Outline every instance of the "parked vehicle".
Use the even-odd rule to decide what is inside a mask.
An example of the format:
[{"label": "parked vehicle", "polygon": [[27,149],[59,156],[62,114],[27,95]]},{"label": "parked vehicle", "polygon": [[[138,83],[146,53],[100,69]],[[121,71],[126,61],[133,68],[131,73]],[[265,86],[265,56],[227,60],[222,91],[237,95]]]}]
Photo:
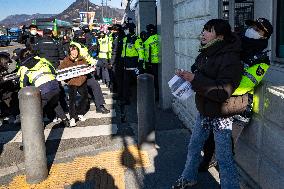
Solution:
[{"label": "parked vehicle", "polygon": [[18,41],[19,39],[19,37],[22,32],[23,31],[19,28],[15,27],[16,28],[11,28],[7,29],[7,34],[11,41]]},{"label": "parked vehicle", "polygon": [[0,46],[8,46],[9,45],[11,41],[9,37],[10,36],[5,35],[1,35],[0,38]]}]

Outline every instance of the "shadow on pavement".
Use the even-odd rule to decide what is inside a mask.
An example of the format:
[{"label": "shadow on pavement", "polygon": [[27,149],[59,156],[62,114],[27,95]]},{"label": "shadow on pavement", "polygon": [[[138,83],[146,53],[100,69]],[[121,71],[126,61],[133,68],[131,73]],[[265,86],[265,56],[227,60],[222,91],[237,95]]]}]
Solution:
[{"label": "shadow on pavement", "polygon": [[114,178],[108,173],[106,169],[92,168],[86,173],[85,180],[86,181],[82,182],[78,181],[73,184],[72,183],[71,189],[118,189],[114,182]]}]

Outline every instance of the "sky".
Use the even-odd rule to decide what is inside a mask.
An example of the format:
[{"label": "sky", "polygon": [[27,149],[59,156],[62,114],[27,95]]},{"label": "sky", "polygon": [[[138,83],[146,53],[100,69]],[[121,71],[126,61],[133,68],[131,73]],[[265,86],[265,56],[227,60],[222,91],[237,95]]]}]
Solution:
[{"label": "sky", "polygon": [[[7,16],[17,14],[34,14],[38,13],[45,14],[56,14],[60,13],[68,7],[74,2],[77,0],[0,0],[0,21],[6,18]],[[113,7],[121,8],[121,0],[108,0],[107,5]],[[102,1],[102,0],[91,0],[89,1],[97,5],[101,5]],[[107,0],[103,0],[105,5],[106,1]]]}]

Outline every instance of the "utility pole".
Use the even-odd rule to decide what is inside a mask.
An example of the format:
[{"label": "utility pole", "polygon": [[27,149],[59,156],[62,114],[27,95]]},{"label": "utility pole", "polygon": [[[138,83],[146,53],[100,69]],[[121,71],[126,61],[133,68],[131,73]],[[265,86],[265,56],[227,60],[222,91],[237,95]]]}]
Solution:
[{"label": "utility pole", "polygon": [[87,0],[87,6],[86,11],[89,12],[89,0]]},{"label": "utility pole", "polygon": [[104,18],[104,11],[103,13],[104,9],[104,0],[102,0],[102,8],[101,6],[102,12],[102,18]]}]

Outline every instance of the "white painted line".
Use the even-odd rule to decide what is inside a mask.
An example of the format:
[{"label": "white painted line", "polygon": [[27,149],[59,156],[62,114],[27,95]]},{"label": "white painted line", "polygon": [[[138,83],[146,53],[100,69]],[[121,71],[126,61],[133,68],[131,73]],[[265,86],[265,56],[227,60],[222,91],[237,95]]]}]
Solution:
[{"label": "white painted line", "polygon": [[116,114],[115,109],[111,109],[110,112],[111,113],[106,114],[98,113],[95,112],[97,111],[89,111],[83,116],[87,119],[96,118],[107,118],[116,117]]},{"label": "white painted line", "polygon": [[[66,127],[67,128],[50,129],[46,129],[44,130],[45,140],[67,139],[84,138],[88,137],[105,136],[116,134],[118,129],[116,124],[112,124],[108,125],[91,126],[81,127],[74,127],[70,128]],[[6,137],[7,139],[5,140],[5,137],[2,137],[1,138],[1,144],[5,141],[8,141],[5,143],[22,142],[22,131],[21,131],[16,132],[15,130],[14,134],[15,134],[19,137],[14,138],[13,140],[9,141],[9,137]],[[7,136],[8,132],[4,132],[0,134],[3,135]]]}]

